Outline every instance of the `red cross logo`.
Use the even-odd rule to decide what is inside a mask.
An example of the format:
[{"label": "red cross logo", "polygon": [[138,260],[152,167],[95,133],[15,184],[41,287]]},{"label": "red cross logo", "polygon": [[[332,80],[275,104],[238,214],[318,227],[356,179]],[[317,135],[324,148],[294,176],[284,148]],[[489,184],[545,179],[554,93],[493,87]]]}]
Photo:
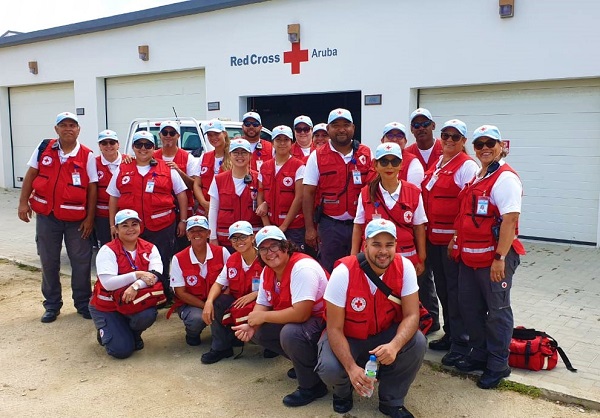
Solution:
[{"label": "red cross logo", "polygon": [[235,224],[234,226],[235,228],[239,228],[239,224]]},{"label": "red cross logo", "polygon": [[479,130],[482,132],[486,131],[487,128],[485,127],[483,127]]},{"label": "red cross logo", "polygon": [[284,52],[284,63],[291,63],[291,74],[300,74],[300,62],[306,62],[309,60],[308,55],[308,49],[300,50],[300,43],[293,43],[291,51]]},{"label": "red cross logo", "polygon": [[387,149],[385,150],[391,150],[391,146],[389,145],[388,144],[385,148]]}]

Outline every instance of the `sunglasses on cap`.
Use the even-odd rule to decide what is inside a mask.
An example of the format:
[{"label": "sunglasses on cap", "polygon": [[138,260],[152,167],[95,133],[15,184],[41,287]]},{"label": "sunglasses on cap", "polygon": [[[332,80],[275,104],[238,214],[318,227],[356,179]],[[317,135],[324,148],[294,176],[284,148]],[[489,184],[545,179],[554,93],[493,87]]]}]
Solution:
[{"label": "sunglasses on cap", "polygon": [[412,128],[415,129],[425,128],[429,127],[432,123],[431,119],[423,122],[418,123],[420,122],[411,123]]},{"label": "sunglasses on cap", "polygon": [[149,150],[154,148],[154,144],[150,142],[137,142],[133,144],[133,147],[139,150],[143,148]]},{"label": "sunglasses on cap", "polygon": [[174,130],[168,130],[164,129],[161,131],[161,135],[165,136],[165,137],[169,136],[171,137],[175,137],[177,134],[178,133]]},{"label": "sunglasses on cap", "polygon": [[243,123],[245,127],[251,127],[249,126],[255,127],[259,127],[261,125],[260,122],[255,121],[257,122],[244,121]]},{"label": "sunglasses on cap", "polygon": [[458,134],[451,134],[443,132],[442,134],[441,132],[441,139],[443,140],[447,140],[451,139],[454,142],[458,142],[462,137],[462,135]]},{"label": "sunglasses on cap", "polygon": [[401,132],[395,133],[389,132],[385,134],[385,137],[389,139],[405,139],[405,135]]},{"label": "sunglasses on cap", "polygon": [[490,140],[486,141],[478,141],[474,143],[473,144],[474,149],[477,150],[481,150],[485,147],[484,146],[490,149],[494,148],[499,141],[495,140]]},{"label": "sunglasses on cap", "polygon": [[383,158],[383,157],[376,161],[383,167],[386,167],[391,164],[393,168],[394,167],[398,167],[401,163],[401,159],[397,157],[395,157],[391,159]]},{"label": "sunglasses on cap", "polygon": [[98,143],[103,146],[111,145],[111,146],[116,144],[118,142],[115,140],[103,140]]},{"label": "sunglasses on cap", "polygon": [[306,133],[310,132],[311,128],[309,127],[296,127],[294,128],[295,132],[300,133]]}]

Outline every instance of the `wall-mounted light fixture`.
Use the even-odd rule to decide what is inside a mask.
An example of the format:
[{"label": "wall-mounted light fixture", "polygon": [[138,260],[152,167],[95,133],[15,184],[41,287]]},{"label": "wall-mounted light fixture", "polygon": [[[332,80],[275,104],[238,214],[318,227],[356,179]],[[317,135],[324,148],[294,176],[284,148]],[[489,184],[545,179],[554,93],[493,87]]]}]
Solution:
[{"label": "wall-mounted light fixture", "polygon": [[149,59],[149,46],[147,45],[139,45],[138,48],[139,59],[143,61],[148,61]]},{"label": "wall-mounted light fixture", "polygon": [[506,18],[513,17],[514,15],[514,0],[499,0],[499,14],[501,18]]},{"label": "wall-mounted light fixture", "polygon": [[300,24],[289,24],[287,28],[288,34],[288,38],[291,43],[299,43],[300,41]]},{"label": "wall-mounted light fixture", "polygon": [[37,75],[38,73],[38,65],[37,61],[29,61],[28,64],[29,72],[32,74]]}]

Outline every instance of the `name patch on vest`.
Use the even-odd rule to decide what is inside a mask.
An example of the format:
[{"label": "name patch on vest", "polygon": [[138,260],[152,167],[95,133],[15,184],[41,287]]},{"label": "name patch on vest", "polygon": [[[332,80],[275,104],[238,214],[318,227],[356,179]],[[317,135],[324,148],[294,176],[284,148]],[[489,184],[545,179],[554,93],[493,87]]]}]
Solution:
[{"label": "name patch on vest", "polygon": [[366,303],[367,304],[365,299],[361,297],[355,297],[351,302],[351,306],[354,311],[359,312],[363,311],[366,307]]},{"label": "name patch on vest", "polygon": [[186,279],[186,283],[190,286],[194,286],[198,283],[198,279],[197,276],[193,275],[191,276],[187,276]]}]

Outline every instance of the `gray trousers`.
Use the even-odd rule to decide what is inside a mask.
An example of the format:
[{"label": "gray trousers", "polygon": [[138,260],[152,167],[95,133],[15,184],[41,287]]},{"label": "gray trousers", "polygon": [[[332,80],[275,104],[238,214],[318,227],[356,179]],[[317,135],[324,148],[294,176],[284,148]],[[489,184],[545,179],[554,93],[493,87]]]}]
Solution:
[{"label": "gray trousers", "polygon": [[424,307],[429,311],[433,319],[433,325],[439,324],[439,307],[437,293],[430,261],[428,256],[425,263],[425,269],[423,273],[417,277],[419,298]]},{"label": "gray trousers", "polygon": [[[403,406],[409,389],[422,363],[426,349],[426,340],[421,332],[417,331],[412,339],[408,341],[398,354],[394,363],[387,365],[379,365],[378,377],[379,385],[378,395],[380,403],[391,407]],[[334,395],[341,397],[347,397],[351,396],[353,388],[347,373],[333,352],[329,342],[327,332],[324,332],[318,343],[319,357],[316,370],[321,378],[328,386],[332,386]],[[380,345],[389,343],[396,334],[399,324],[393,324],[390,328],[365,340],[347,338],[352,355],[359,366],[364,367],[369,358],[369,351]]]},{"label": "gray trousers", "polygon": [[186,304],[178,308],[178,314],[180,318],[183,322],[186,330],[186,335],[190,337],[199,337],[202,331],[206,326],[206,325],[202,318],[203,310],[197,307]]},{"label": "gray trousers", "polygon": [[315,371],[315,367],[317,363],[317,343],[325,326],[324,320],[319,317],[312,317],[303,323],[289,323],[284,325],[278,324],[266,323],[260,326],[256,332],[253,339],[254,342],[291,360],[296,372],[299,387],[305,389],[310,389],[319,383],[320,379]]},{"label": "gray trousers", "polygon": [[487,368],[492,371],[504,371],[508,365],[509,349],[514,323],[510,300],[510,290],[512,286],[512,278],[516,269],[520,263],[520,256],[511,248],[505,259],[505,280],[501,282],[492,282],[490,278],[490,267],[473,269],[460,262],[459,266],[459,301],[460,309],[469,337],[470,357],[476,360],[487,362]]},{"label": "gray trousers", "polygon": [[91,294],[91,268],[92,244],[89,238],[81,238],[82,231],[78,231],[82,221],[72,222],[60,221],[51,214],[47,216],[36,214],[36,244],[42,267],[42,283],[41,288],[44,299],[43,305],[45,309],[60,310],[63,304],[62,297],[62,288],[60,280],[60,272],[62,241],[64,240],[72,271],[71,278],[72,296],[75,308],[79,310],[87,307]]},{"label": "gray trousers", "polygon": [[321,245],[319,249],[319,260],[324,269],[331,273],[335,262],[341,258],[350,254],[352,242],[352,238],[353,224],[345,224],[323,216],[318,225],[318,234],[321,241]]}]

